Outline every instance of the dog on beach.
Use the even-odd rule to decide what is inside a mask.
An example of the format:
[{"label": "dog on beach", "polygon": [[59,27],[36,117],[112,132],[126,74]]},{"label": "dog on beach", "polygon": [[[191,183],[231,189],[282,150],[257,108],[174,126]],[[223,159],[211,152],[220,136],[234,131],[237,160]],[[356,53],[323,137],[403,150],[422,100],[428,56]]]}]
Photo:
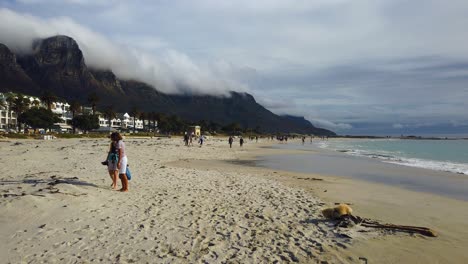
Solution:
[{"label": "dog on beach", "polygon": [[331,208],[327,208],[322,210],[322,214],[325,218],[330,219],[337,219],[344,215],[351,215],[352,213],[352,208],[346,204],[339,204],[338,206]]}]

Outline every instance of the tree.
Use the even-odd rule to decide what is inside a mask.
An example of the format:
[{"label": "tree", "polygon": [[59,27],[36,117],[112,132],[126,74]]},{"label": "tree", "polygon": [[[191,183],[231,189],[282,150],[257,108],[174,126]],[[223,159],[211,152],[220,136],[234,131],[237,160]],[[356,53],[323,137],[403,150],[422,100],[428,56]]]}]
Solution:
[{"label": "tree", "polygon": [[94,129],[98,129],[99,127],[99,120],[97,116],[95,115],[90,115],[86,114],[84,115],[79,115],[74,117],[72,121],[72,125],[80,129],[80,130],[87,131]]},{"label": "tree", "polygon": [[81,106],[79,102],[75,100],[71,101],[69,109],[72,114],[72,119],[74,118],[76,113],[80,113],[81,111]]},{"label": "tree", "polygon": [[239,123],[235,122],[233,123],[232,123],[222,128],[225,132],[232,133],[236,133],[242,130],[241,125]]},{"label": "tree", "polygon": [[169,131],[178,132],[186,131],[187,129],[187,125],[180,117],[175,115],[172,115],[167,118],[167,123],[168,129]]},{"label": "tree", "polygon": [[48,90],[47,90],[41,95],[40,99],[46,104],[48,110],[51,110],[52,106],[52,103],[56,101],[57,100],[57,96],[50,91]]},{"label": "tree", "polygon": [[221,130],[221,125],[215,122],[211,121],[210,120],[208,130],[211,132],[216,132],[220,130]]},{"label": "tree", "polygon": [[140,112],[139,111],[136,107],[133,107],[130,113],[131,117],[132,115],[133,121],[133,133],[135,133],[136,129],[136,119]]},{"label": "tree", "polygon": [[[72,121],[74,118],[76,113],[80,113],[81,111],[81,106],[79,102],[75,100],[73,100],[70,104],[69,110],[71,111],[72,115]],[[73,133],[75,133],[75,127],[72,122]]]},{"label": "tree", "polygon": [[201,130],[208,131],[209,131],[209,125],[207,121],[205,120],[201,120],[198,122],[199,123],[194,125],[199,125],[201,128]]},{"label": "tree", "polygon": [[[16,97],[16,94],[11,92],[9,92],[5,94],[6,99],[5,100],[8,109],[7,114],[7,119],[12,120],[12,112],[13,112],[12,108],[14,104],[14,101]],[[9,124],[10,129],[11,128],[11,124]]]},{"label": "tree", "polygon": [[111,128],[111,124],[112,118],[113,120],[116,116],[116,113],[112,105],[110,105],[105,108],[103,113],[104,115],[107,119],[109,124],[109,128]]},{"label": "tree", "polygon": [[153,112],[149,113],[149,118],[152,122],[153,124],[153,130],[155,133],[156,129],[156,121],[158,117],[157,113]]},{"label": "tree", "polygon": [[18,116],[18,121],[25,124],[34,129],[34,131],[39,128],[49,129],[53,127],[54,123],[60,122],[60,118],[50,110],[42,108],[32,108],[25,111]]},{"label": "tree", "polygon": [[143,129],[144,131],[146,127],[145,126],[145,121],[147,118],[148,114],[144,112],[140,112],[138,116],[141,121],[142,119],[143,125]]},{"label": "tree", "polygon": [[96,93],[92,93],[88,95],[88,102],[91,104],[92,108],[92,115],[95,115],[97,102],[99,102],[99,98],[97,94]]},{"label": "tree", "polygon": [[8,104],[7,103],[5,100],[1,99],[0,102],[0,107],[2,108],[6,108]]},{"label": "tree", "polygon": [[16,114],[17,119],[17,123],[18,131],[20,130],[20,125],[21,121],[18,118],[20,115],[21,114],[29,108],[29,103],[30,103],[29,99],[20,94],[17,94],[15,98],[13,99],[11,108]]},{"label": "tree", "polygon": [[168,132],[170,129],[168,124],[167,119],[165,115],[161,113],[155,113],[155,117],[158,123],[158,128],[159,128],[163,131]]}]

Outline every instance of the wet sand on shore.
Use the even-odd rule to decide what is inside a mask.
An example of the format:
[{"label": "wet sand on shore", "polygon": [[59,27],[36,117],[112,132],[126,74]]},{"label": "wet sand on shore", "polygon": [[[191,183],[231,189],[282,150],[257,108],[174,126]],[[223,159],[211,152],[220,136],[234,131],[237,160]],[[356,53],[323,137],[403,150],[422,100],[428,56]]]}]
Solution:
[{"label": "wet sand on shore", "polygon": [[[430,193],[415,191],[384,184],[369,182],[357,179],[319,174],[303,173],[269,169],[256,166],[255,157],[274,155],[299,154],[305,151],[271,148],[266,147],[253,150],[236,160],[228,161],[193,161],[188,164],[179,163],[179,166],[206,167],[237,171],[241,167],[255,176],[276,180],[288,186],[303,189],[322,200],[328,205],[332,206],[336,203],[349,203],[355,209],[353,213],[362,217],[374,219],[387,223],[428,227],[437,231],[439,236],[435,238],[399,233],[362,239],[355,239],[347,249],[340,252],[344,256],[349,256],[354,259],[361,257],[366,259],[371,263],[466,263],[468,259],[468,220],[468,202]],[[396,165],[388,168],[394,170],[406,169]],[[341,166],[339,161],[332,166]],[[415,169],[421,172],[427,171],[422,169]],[[320,149],[314,152],[320,155]],[[395,172],[386,171],[382,174]],[[322,166],[330,166],[329,163]]]}]

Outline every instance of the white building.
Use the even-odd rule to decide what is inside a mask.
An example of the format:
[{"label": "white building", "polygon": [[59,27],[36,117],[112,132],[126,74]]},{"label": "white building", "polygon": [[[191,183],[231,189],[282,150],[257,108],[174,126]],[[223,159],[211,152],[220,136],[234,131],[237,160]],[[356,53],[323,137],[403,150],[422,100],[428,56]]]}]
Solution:
[{"label": "white building", "polygon": [[[134,117],[132,117],[127,113],[121,114],[123,113],[118,113],[115,118],[111,120],[111,127],[113,128],[128,129],[132,130],[133,129],[134,121]],[[99,116],[99,123],[100,127],[109,127],[109,120],[106,118],[101,114]],[[143,129],[143,121],[137,118],[135,118],[135,128],[138,130]]]},{"label": "white building", "polygon": [[[53,102],[51,105],[51,111],[61,117],[62,122],[54,124],[63,132],[69,131],[73,128],[69,125],[72,119],[72,115],[69,104],[65,102]],[[4,130],[7,129],[17,129],[17,122],[16,113],[10,109],[6,100],[6,95],[0,92],[0,100],[4,106],[0,106],[0,129]],[[133,130],[134,122],[134,117],[132,117],[127,113],[118,113],[116,118],[112,119],[110,127],[116,129]],[[31,96],[23,96],[30,101],[29,107],[47,107],[39,98]],[[97,112],[99,119],[99,124],[101,128],[108,128],[109,126],[107,118],[105,118],[103,114]],[[135,127],[138,131],[144,128],[143,120],[135,118]],[[82,113],[91,113],[91,107],[82,107]],[[145,124],[148,127],[150,121],[146,120]]]},{"label": "white building", "polygon": [[8,104],[6,100],[7,96],[3,93],[0,93],[0,100],[1,104],[0,109],[0,129],[4,130],[7,129],[15,129],[17,126],[17,122],[16,113],[10,109]]},{"label": "white building", "polygon": [[72,114],[70,110],[70,106],[68,103],[64,102],[53,102],[51,105],[51,111],[56,114],[61,118],[62,122],[54,124],[60,127],[63,132],[68,131],[66,130],[70,130],[73,128],[69,125],[71,122],[72,118]]}]

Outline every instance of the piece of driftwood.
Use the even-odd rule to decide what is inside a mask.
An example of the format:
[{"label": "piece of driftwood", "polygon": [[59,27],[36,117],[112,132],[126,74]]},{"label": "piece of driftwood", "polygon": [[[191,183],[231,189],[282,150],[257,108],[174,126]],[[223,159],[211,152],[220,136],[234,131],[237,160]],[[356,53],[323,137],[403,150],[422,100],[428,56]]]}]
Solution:
[{"label": "piece of driftwood", "polygon": [[339,221],[334,225],[337,227],[350,227],[355,225],[359,225],[367,227],[376,228],[388,229],[397,231],[414,233],[418,233],[425,236],[433,237],[437,237],[437,233],[433,230],[429,228],[424,227],[410,226],[401,225],[387,224],[383,224],[371,219],[361,218],[362,217],[347,214],[340,216],[337,220]]}]

